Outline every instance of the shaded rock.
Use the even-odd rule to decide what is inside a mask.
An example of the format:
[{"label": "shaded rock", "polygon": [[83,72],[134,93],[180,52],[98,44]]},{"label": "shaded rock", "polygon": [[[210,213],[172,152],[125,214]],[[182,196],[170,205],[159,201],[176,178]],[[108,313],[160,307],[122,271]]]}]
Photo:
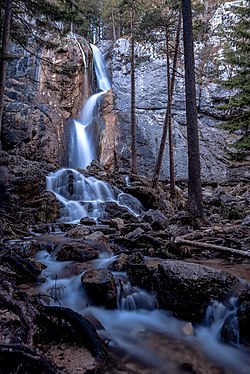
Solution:
[{"label": "shaded rock", "polygon": [[101,218],[120,218],[125,221],[137,222],[138,220],[138,218],[132,215],[126,207],[117,205],[115,202],[106,202],[103,208],[103,212],[102,213]]},{"label": "shaded rock", "polygon": [[96,225],[96,221],[94,219],[86,217],[82,218],[81,217],[80,224],[87,226],[89,226]]},{"label": "shaded rock", "polygon": [[240,340],[242,343],[246,343],[250,345],[250,286],[249,284],[240,292],[239,299],[239,306],[237,314],[240,334]]},{"label": "shaded rock", "polygon": [[168,258],[173,258],[173,254],[169,253],[174,251],[175,248],[174,245],[171,241],[161,240],[160,238],[156,238],[150,234],[145,234],[145,233],[140,236],[133,242],[133,246],[136,248],[141,249],[142,253],[147,256],[157,257]]},{"label": "shaded rock", "polygon": [[89,296],[91,300],[92,299],[95,304],[100,305],[106,306],[108,308],[115,308],[117,305],[117,293],[114,276],[111,272],[106,269],[92,269],[94,270],[89,270],[85,272],[83,276],[81,277],[81,281]]},{"label": "shaded rock", "polygon": [[1,256],[0,277],[1,281],[2,279],[9,281],[14,284],[28,283],[32,282],[36,282],[43,268],[36,262],[32,260],[32,261],[27,258],[25,258],[17,253],[8,253],[8,252]]},{"label": "shaded rock", "polygon": [[148,209],[156,207],[159,200],[159,191],[149,186],[137,185],[136,186],[132,185],[125,188],[125,191],[130,194],[137,198],[141,203],[145,209]]},{"label": "shaded rock", "polygon": [[246,226],[250,226],[250,215],[247,215],[242,221],[241,225]]},{"label": "shaded rock", "polygon": [[40,243],[35,240],[24,241],[20,240],[15,240],[5,243],[4,248],[8,250],[8,254],[9,253],[12,251],[17,253],[23,257],[25,258],[33,256],[39,251],[41,250],[41,246]]},{"label": "shaded rock", "polygon": [[151,269],[145,264],[136,264],[129,262],[128,261],[127,270],[128,276],[130,281],[132,285],[135,285],[144,288],[148,290],[153,290],[154,288],[154,282],[153,277],[155,270],[156,269]]},{"label": "shaded rock", "polygon": [[156,230],[162,230],[167,229],[169,220],[167,218],[164,214],[157,210],[154,210],[150,209],[143,215],[143,219],[147,222],[149,222],[153,229]]},{"label": "shaded rock", "polygon": [[83,262],[91,260],[96,258],[99,256],[99,252],[95,249],[89,246],[88,244],[75,242],[70,242],[72,243],[66,243],[61,246],[60,247],[56,252],[56,259],[60,261],[74,261]]},{"label": "shaded rock", "polygon": [[188,225],[193,226],[195,221],[194,218],[189,212],[185,211],[179,211],[179,212],[172,216],[170,220],[170,223],[178,223],[184,225]]},{"label": "shaded rock", "polygon": [[120,231],[123,230],[123,229],[125,225],[124,221],[121,218],[117,217],[116,218],[112,218],[111,221],[115,228]]},{"label": "shaded rock", "polygon": [[233,284],[237,283],[237,278],[225,272],[213,269],[203,265],[192,263],[187,263],[180,261],[167,260],[163,264],[159,265],[158,269],[155,274],[156,288],[158,292],[158,299],[160,306],[168,310],[172,311],[174,315],[180,318],[194,322],[200,321],[203,317],[208,304],[213,299],[220,301],[223,301]]},{"label": "shaded rock", "polygon": [[92,233],[85,238],[89,243],[102,252],[106,252],[112,255],[112,251],[111,251],[108,237],[104,235],[101,231],[97,231]]},{"label": "shaded rock", "polygon": [[67,236],[71,238],[84,238],[89,235],[90,231],[89,229],[83,226],[77,225],[77,226],[69,230],[66,235]]},{"label": "shaded rock", "polygon": [[137,228],[141,228],[142,229],[146,232],[150,231],[151,233],[152,229],[151,225],[147,222],[146,223],[144,222],[131,223],[129,222],[130,223],[125,223],[125,225],[122,231],[123,234],[125,235],[137,229]]},{"label": "shaded rock", "polygon": [[56,223],[54,224],[48,223],[50,224],[43,223],[41,224],[33,225],[31,228],[31,230],[32,232],[42,234],[47,233],[51,233],[60,232],[60,226],[57,224]]},{"label": "shaded rock", "polygon": [[25,202],[25,208],[32,209],[32,215],[33,221],[34,223],[47,222],[52,222],[57,220],[59,216],[60,212],[60,205],[58,201],[53,193],[48,191],[44,191],[37,196],[28,201]]},{"label": "shaded rock", "polygon": [[135,240],[139,238],[144,232],[145,231],[141,228],[139,227],[137,228],[133,231],[128,233],[125,237],[127,239],[131,240]]},{"label": "shaded rock", "polygon": [[123,253],[119,255],[117,259],[113,262],[112,267],[113,270],[119,272],[123,272],[127,270],[127,266],[129,258],[129,255]]}]

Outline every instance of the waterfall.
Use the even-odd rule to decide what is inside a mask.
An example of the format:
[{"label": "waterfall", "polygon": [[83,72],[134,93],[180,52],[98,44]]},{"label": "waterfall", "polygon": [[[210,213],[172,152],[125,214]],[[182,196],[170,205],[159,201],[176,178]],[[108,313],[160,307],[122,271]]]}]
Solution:
[{"label": "waterfall", "polygon": [[93,177],[86,177],[76,170],[76,168],[86,168],[97,155],[97,140],[94,134],[94,126],[99,114],[97,108],[100,100],[107,92],[111,87],[105,68],[100,51],[96,46],[91,44],[93,54],[95,71],[98,89],[101,91],[91,95],[84,105],[79,119],[73,121],[69,145],[69,168],[63,168],[55,172],[49,174],[46,179],[47,186],[47,190],[52,191],[60,202],[62,207],[60,221],[65,222],[74,222],[78,223],[82,217],[88,217],[96,219],[101,216],[106,218],[105,208],[105,204],[114,203],[121,207],[125,207],[132,215],[137,216],[141,214],[142,210],[142,206],[138,200],[132,196],[121,191],[104,182]]},{"label": "waterfall", "polygon": [[95,130],[94,125],[95,120],[98,118],[99,112],[96,113],[96,109],[101,98],[104,95],[112,88],[108,78],[103,60],[100,51],[96,46],[91,44],[93,54],[95,71],[98,89],[101,91],[92,95],[86,102],[83,107],[79,120],[74,119],[71,129],[69,148],[69,168],[85,168],[90,164],[92,160],[97,158],[97,154],[96,150],[97,146],[94,134]]}]

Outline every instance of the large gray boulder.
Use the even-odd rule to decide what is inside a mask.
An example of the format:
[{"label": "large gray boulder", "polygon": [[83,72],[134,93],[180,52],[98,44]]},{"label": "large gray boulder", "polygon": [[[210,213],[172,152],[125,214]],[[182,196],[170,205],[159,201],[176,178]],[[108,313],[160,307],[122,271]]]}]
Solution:
[{"label": "large gray boulder", "polygon": [[96,305],[100,305],[105,306],[108,308],[115,308],[117,305],[117,293],[114,276],[111,272],[106,269],[92,269],[94,270],[89,270],[84,273],[81,279],[81,281],[89,297]]},{"label": "large gray boulder", "polygon": [[160,307],[171,311],[176,317],[193,322],[198,322],[204,317],[204,313],[208,305],[211,300],[224,301],[231,287],[238,282],[237,278],[225,272],[214,269],[203,265],[174,260],[166,260],[164,264],[160,264],[154,276],[155,280],[156,289],[158,293],[158,299]]}]

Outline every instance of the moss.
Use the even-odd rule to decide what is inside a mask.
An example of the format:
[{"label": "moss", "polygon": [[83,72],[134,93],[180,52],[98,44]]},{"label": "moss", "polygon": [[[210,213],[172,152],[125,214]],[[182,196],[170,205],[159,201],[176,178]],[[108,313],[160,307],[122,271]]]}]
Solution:
[{"label": "moss", "polygon": [[236,220],[243,219],[246,215],[246,213],[241,209],[233,207],[227,207],[225,210],[224,214],[224,218],[227,219],[232,220]]}]

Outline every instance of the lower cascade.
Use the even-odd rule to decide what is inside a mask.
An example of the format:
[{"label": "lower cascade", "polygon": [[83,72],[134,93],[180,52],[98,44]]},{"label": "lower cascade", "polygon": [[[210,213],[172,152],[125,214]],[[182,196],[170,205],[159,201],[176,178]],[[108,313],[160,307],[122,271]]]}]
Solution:
[{"label": "lower cascade", "polygon": [[[48,295],[47,303],[52,306],[63,306],[69,308],[86,317],[92,316],[102,324],[97,331],[99,335],[109,340],[109,347],[120,348],[126,352],[150,367],[161,369],[164,373],[172,370],[169,361],[169,357],[163,357],[160,353],[160,346],[164,343],[164,339],[174,339],[191,347],[199,347],[207,357],[213,360],[226,369],[230,369],[229,373],[248,374],[250,358],[247,352],[239,348],[238,341],[238,332],[236,315],[237,307],[237,298],[231,297],[225,304],[215,301],[211,301],[202,324],[196,326],[188,322],[176,319],[168,312],[157,308],[156,296],[154,292],[150,292],[135,286],[131,285],[125,272],[112,271],[112,266],[119,257],[105,252],[100,252],[98,258],[88,261],[85,267],[89,268],[78,275],[68,276],[71,267],[75,267],[73,261],[56,261],[54,256],[43,250],[38,256],[38,260],[46,265],[44,272],[47,280],[39,288],[42,295]],[[111,309],[96,305],[95,297],[89,294],[82,285],[85,274],[92,271],[103,272],[103,278],[108,268],[110,273],[114,277],[116,290],[116,306]],[[233,334],[230,344],[225,344],[223,336],[223,330],[225,323]],[[154,340],[158,338],[158,344]]]}]

